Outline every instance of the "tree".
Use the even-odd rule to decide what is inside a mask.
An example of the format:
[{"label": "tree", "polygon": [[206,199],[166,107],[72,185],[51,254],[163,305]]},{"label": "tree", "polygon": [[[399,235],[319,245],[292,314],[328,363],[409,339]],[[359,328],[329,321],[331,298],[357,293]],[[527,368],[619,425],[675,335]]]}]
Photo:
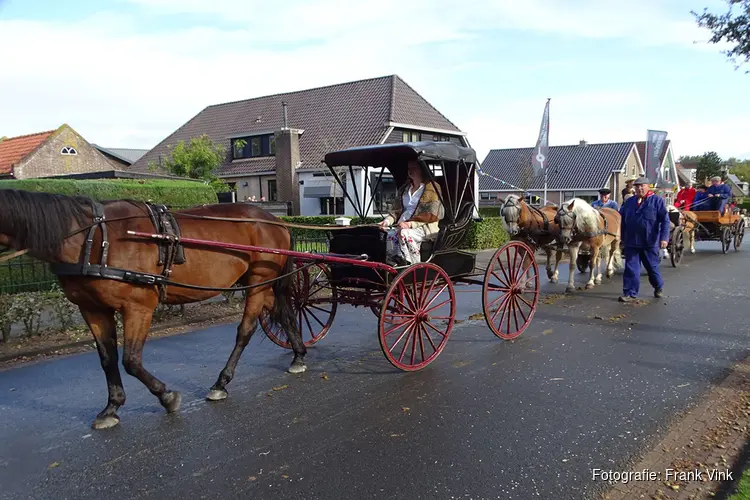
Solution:
[{"label": "tree", "polygon": [[[750,0],[726,0],[729,5],[729,10],[723,15],[710,14],[706,7],[701,15],[691,10],[696,19],[699,27],[709,29],[713,35],[708,42],[714,44],[724,41],[732,45],[731,50],[723,51],[727,58],[735,63],[735,70],[743,64],[750,61]],[[734,6],[739,6],[739,13],[734,12]],[[745,72],[750,73],[750,70]]]},{"label": "tree", "polygon": [[737,160],[734,158],[730,158],[727,162],[729,165],[729,172],[737,176],[741,180],[745,182],[750,182],[750,160]]},{"label": "tree", "polygon": [[707,152],[702,155],[698,163],[696,175],[696,179],[698,183],[702,183],[707,178],[709,179],[714,176],[722,175],[722,171],[721,169],[723,162],[720,156],[716,152],[710,151],[712,152]]},{"label": "tree", "polygon": [[[204,133],[202,136],[192,138],[187,144],[181,140],[174,147],[170,145],[166,146],[170,152],[166,158],[162,160],[161,167],[167,170],[171,175],[205,181],[218,192],[225,192],[230,189],[225,182],[218,178],[215,172],[226,160],[226,150],[222,144],[216,144]],[[159,165],[152,161],[148,166],[152,171],[158,169]]]},{"label": "tree", "polygon": [[682,164],[683,165],[689,165],[696,164],[700,161],[701,157],[700,155],[683,155],[678,158],[678,163]]}]

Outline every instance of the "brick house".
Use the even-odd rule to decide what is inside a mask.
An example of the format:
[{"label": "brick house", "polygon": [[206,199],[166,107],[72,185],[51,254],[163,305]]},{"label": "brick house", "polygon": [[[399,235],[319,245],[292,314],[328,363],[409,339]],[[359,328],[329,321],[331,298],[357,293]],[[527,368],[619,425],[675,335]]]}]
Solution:
[{"label": "brick house", "polygon": [[16,179],[40,178],[113,171],[115,167],[110,161],[67,124],[63,124],[58,129],[16,137],[0,139],[0,178]]},{"label": "brick house", "polygon": [[[453,141],[464,146],[469,145],[465,134],[397,75],[381,77],[209,106],[179,128],[131,166],[131,171],[159,171],[159,163],[168,153],[167,146],[205,134],[226,147],[228,157],[216,173],[236,191],[238,202],[253,196],[259,200],[263,197],[270,201],[291,201],[294,214],[310,215],[333,214],[355,215],[355,211],[328,170],[321,162],[327,152],[350,147],[406,141],[431,140]],[[367,179],[375,184],[376,170],[355,167],[353,179],[349,172],[343,174],[350,195],[368,196]],[[386,209],[389,202],[395,197],[396,187],[389,176],[384,175],[381,185],[375,194],[376,206],[369,213]]]},{"label": "brick house", "polygon": [[[598,199],[598,189],[609,188],[612,192],[612,198],[622,204],[621,192],[627,179],[644,175],[643,156],[645,152],[645,142],[629,142],[590,144],[583,140],[577,145],[553,146],[549,147],[547,200],[558,206],[564,201],[576,197],[589,201]],[[540,206],[544,195],[544,177],[531,177],[530,165],[532,148],[496,149],[490,151],[482,164],[482,170],[488,174],[479,178],[480,206],[490,206],[499,204],[498,199],[512,193],[517,194],[523,190],[528,191],[531,204]],[[661,169],[670,171],[663,174],[669,179],[677,179],[677,172],[672,158],[671,141],[667,141],[661,159]],[[663,193],[669,203],[674,195],[671,190]]]}]

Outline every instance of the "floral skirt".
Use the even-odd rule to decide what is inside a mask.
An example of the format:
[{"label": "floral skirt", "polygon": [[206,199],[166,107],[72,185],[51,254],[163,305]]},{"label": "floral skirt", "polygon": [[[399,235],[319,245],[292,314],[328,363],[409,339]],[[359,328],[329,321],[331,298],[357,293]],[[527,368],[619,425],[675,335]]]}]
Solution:
[{"label": "floral skirt", "polygon": [[404,229],[392,228],[387,230],[387,242],[386,251],[389,256],[400,257],[410,264],[413,264],[421,261],[420,252],[420,246],[426,235],[423,228],[410,229],[412,228]]}]

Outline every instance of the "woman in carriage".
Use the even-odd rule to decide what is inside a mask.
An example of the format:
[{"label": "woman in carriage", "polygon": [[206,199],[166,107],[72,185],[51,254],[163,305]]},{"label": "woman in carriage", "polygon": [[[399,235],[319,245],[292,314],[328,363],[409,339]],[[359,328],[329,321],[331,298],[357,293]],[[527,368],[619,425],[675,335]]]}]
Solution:
[{"label": "woman in carriage", "polygon": [[398,190],[393,209],[379,225],[387,229],[387,255],[398,263],[406,265],[420,262],[420,246],[423,240],[434,238],[439,231],[439,221],[444,217],[444,209],[441,199],[440,187],[434,182],[424,180],[430,178],[424,171],[419,161],[413,160],[408,163],[408,180]]}]

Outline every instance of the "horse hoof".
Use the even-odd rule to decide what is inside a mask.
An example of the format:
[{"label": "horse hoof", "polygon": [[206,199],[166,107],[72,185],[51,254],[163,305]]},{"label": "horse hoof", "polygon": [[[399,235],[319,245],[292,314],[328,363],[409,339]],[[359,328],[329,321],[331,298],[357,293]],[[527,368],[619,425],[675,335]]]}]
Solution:
[{"label": "horse hoof", "polygon": [[554,284],[558,283],[558,278],[552,277],[551,279],[550,277],[550,282]]},{"label": "horse hoof", "polygon": [[590,289],[594,288],[594,284],[592,283],[587,283],[585,286],[586,289]]},{"label": "horse hoof", "polygon": [[565,290],[566,293],[571,293],[575,291],[575,287],[568,286]]},{"label": "horse hoof", "polygon": [[599,278],[595,280],[595,284],[599,285],[600,284],[602,283],[602,279],[600,278]]},{"label": "horse hoof", "polygon": [[119,417],[112,415],[114,416],[97,417],[91,426],[93,429],[98,430],[106,429],[114,427],[119,424]]},{"label": "horse hoof", "polygon": [[288,372],[292,374],[298,374],[303,373],[307,370],[307,366],[303,363],[294,363],[289,367]]},{"label": "horse hoof", "polygon": [[205,398],[210,401],[218,401],[226,399],[229,396],[226,390],[211,389]]},{"label": "horse hoof", "polygon": [[181,403],[181,393],[173,391],[167,391],[163,396],[161,400],[161,404],[167,411],[167,413],[172,413],[176,412],[179,408]]}]

